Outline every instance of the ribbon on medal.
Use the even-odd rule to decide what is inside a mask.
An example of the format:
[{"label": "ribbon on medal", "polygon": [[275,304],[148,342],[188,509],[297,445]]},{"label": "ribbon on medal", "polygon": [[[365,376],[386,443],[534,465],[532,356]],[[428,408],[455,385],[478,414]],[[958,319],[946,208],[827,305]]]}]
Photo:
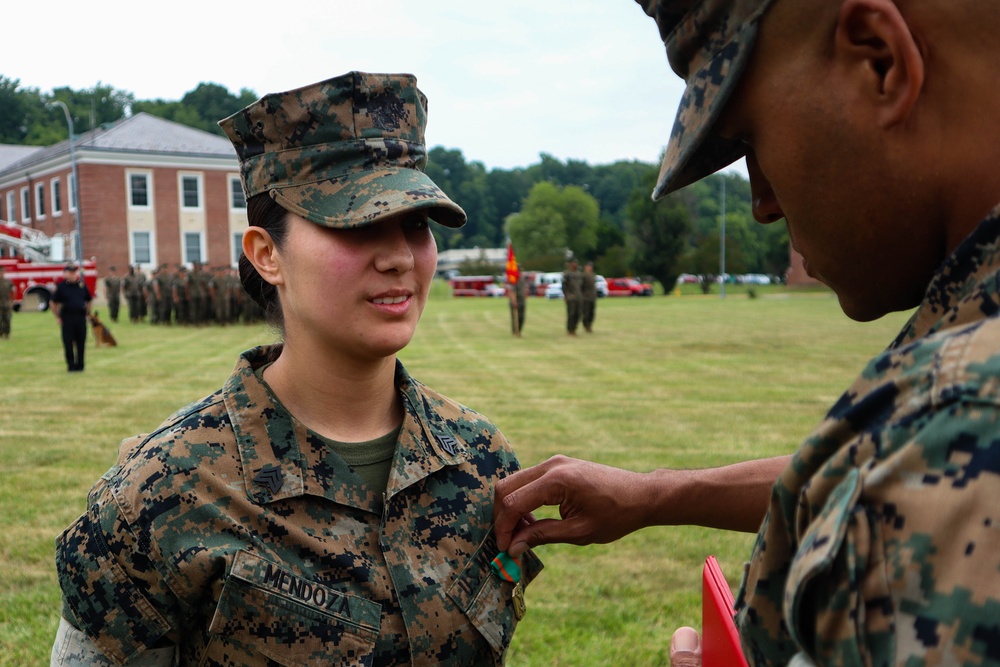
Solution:
[{"label": "ribbon on medal", "polygon": [[500,552],[490,565],[491,569],[501,580],[515,584],[511,596],[515,618],[519,621],[523,618],[526,612],[526,604],[524,598],[524,589],[520,582],[521,576],[521,567],[517,559],[504,552]]}]

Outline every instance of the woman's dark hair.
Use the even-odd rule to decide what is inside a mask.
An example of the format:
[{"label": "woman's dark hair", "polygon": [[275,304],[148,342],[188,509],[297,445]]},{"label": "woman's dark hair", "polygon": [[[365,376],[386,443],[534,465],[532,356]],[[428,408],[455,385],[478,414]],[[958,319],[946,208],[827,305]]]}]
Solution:
[{"label": "woman's dark hair", "polygon": [[[239,261],[239,273],[241,282],[245,291],[264,312],[265,321],[271,326],[281,331],[283,330],[283,317],[277,289],[261,277],[253,265],[245,255],[241,255]],[[282,248],[287,230],[287,211],[274,201],[267,192],[252,196],[247,201],[247,214],[249,225],[266,229],[278,249]]]}]

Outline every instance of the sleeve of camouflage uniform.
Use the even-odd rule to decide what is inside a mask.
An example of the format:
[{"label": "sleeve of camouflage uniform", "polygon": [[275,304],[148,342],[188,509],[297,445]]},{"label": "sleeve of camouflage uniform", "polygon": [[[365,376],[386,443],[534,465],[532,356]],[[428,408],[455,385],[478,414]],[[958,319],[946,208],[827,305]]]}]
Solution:
[{"label": "sleeve of camouflage uniform", "polygon": [[[983,327],[976,335],[880,358],[838,404],[814,435],[806,442],[776,486],[771,509],[760,534],[741,597],[749,592],[748,607],[741,611],[740,631],[751,664],[785,664],[793,652],[803,652],[819,664],[870,665],[999,665],[1000,659],[1000,513],[996,509],[1000,491],[1000,408],[996,378],[1000,376],[1000,356],[990,352],[999,327]],[[899,373],[890,381],[880,381],[879,373]]]},{"label": "sleeve of camouflage uniform", "polygon": [[[91,638],[73,626],[65,619],[61,619],[50,658],[50,667],[112,667],[116,664],[101,653]],[[123,667],[174,667],[176,658],[176,648],[171,647],[151,649],[140,654],[135,658],[125,663]]]},{"label": "sleeve of camouflage uniform", "polygon": [[59,578],[63,594],[63,616],[93,640],[100,651],[120,665],[157,644],[175,626],[176,602],[150,557],[148,539],[139,539],[123,516],[111,490],[109,480],[117,469],[113,469],[95,485],[89,496],[87,512],[61,535],[57,542],[56,559]]}]

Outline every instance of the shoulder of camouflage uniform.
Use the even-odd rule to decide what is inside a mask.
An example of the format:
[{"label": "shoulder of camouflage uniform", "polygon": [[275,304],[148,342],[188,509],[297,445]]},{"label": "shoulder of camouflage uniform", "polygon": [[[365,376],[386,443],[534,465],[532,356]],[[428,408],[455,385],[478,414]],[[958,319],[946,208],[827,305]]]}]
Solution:
[{"label": "shoulder of camouflage uniform", "polygon": [[207,445],[218,440],[218,436],[210,437],[212,430],[217,434],[220,426],[228,421],[228,413],[223,403],[223,393],[221,389],[212,394],[181,408],[170,415],[154,430],[148,434],[138,435],[123,441],[119,449],[119,463],[139,457],[150,458],[149,449],[158,443],[171,441],[197,432],[198,429],[210,429],[205,434],[205,441]]},{"label": "shoulder of camouflage uniform", "polygon": [[482,414],[432,389],[410,376],[406,376],[409,386],[405,382],[401,388],[405,396],[413,403],[416,410],[425,414],[429,419],[439,421],[445,429],[469,444],[480,444],[485,439],[490,441],[490,449],[510,451],[509,443],[493,422]]}]

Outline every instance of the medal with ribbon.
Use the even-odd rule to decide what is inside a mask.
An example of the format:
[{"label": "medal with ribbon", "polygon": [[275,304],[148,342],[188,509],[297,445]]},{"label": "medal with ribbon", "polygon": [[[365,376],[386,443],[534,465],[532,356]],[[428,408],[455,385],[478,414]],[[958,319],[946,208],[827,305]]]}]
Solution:
[{"label": "medal with ribbon", "polygon": [[521,567],[517,559],[504,552],[500,552],[496,558],[491,562],[490,568],[500,579],[514,584],[511,600],[512,600],[515,617],[518,621],[522,619],[526,612],[526,606],[524,598],[524,591],[521,581]]}]

